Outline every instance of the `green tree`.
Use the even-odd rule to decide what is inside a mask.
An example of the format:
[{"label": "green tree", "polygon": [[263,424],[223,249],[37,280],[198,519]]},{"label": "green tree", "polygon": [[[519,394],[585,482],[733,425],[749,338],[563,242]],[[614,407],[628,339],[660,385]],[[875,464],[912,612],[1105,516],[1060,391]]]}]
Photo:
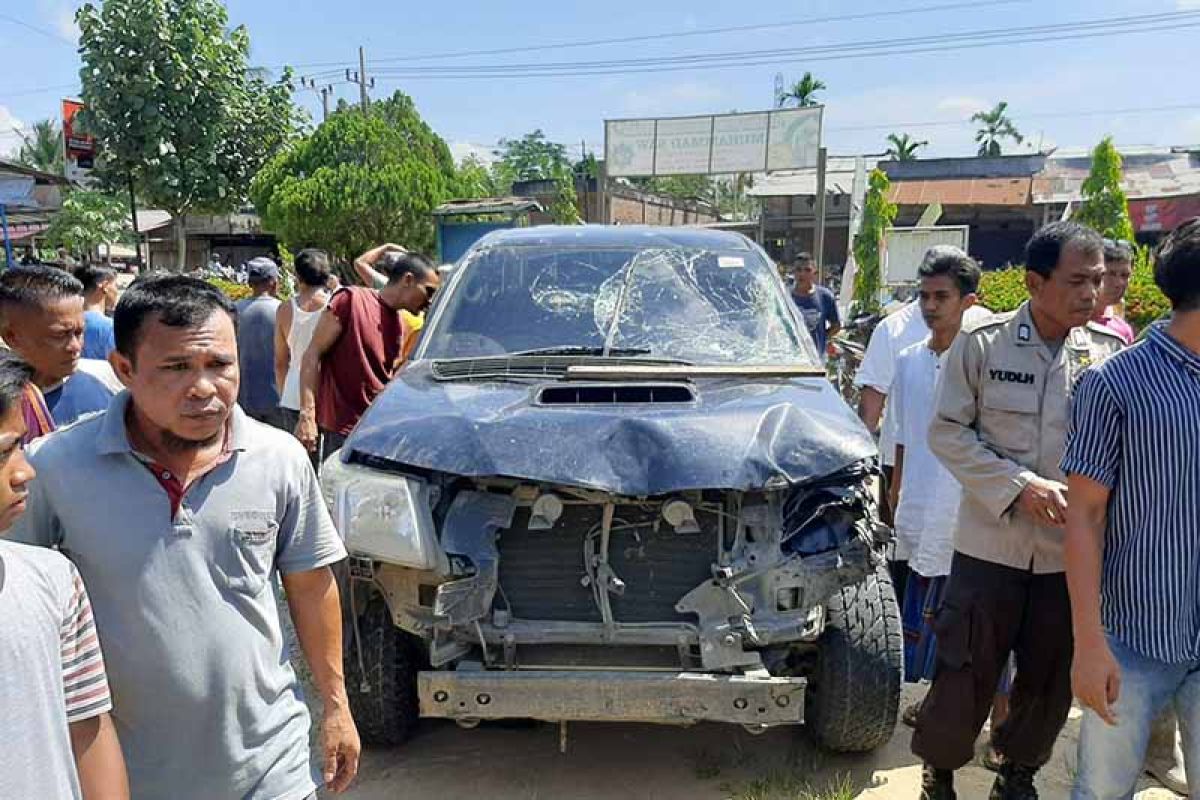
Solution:
[{"label": "green tree", "polygon": [[444,141],[422,120],[408,96],[398,91],[390,100],[373,103],[369,115],[352,106],[334,114],[309,135],[292,142],[266,164],[252,182],[251,197],[267,228],[292,251],[312,246],[325,248],[338,260],[346,262],[372,246],[389,241],[429,253],[434,246],[433,208],[456,193],[462,178]]},{"label": "green tree", "polygon": [[504,193],[497,185],[496,177],[492,169],[475,155],[468,155],[459,163],[453,193],[457,199],[470,199],[497,196]]},{"label": "green tree", "polygon": [[18,129],[17,133],[23,139],[17,154],[17,161],[29,167],[51,173],[62,174],[64,169],[63,146],[63,138],[60,130],[53,120],[46,119],[34,123],[28,135]]},{"label": "green tree", "polygon": [[853,250],[857,267],[853,296],[854,307],[861,313],[872,313],[879,310],[879,297],[882,280],[881,247],[885,232],[893,224],[899,207],[887,199],[890,182],[884,171],[875,168],[869,176],[861,227],[853,242]]},{"label": "green tree", "polygon": [[900,134],[892,133],[887,136],[888,147],[886,153],[891,159],[898,161],[909,161],[917,159],[917,152],[920,148],[928,146],[929,142],[924,140],[915,140],[906,133]]},{"label": "green tree", "polygon": [[1002,101],[989,111],[980,111],[971,116],[970,121],[981,125],[976,134],[975,141],[979,144],[978,155],[992,157],[1002,155],[1002,140],[1011,139],[1018,144],[1023,142],[1024,138],[1007,115],[1007,102]]},{"label": "green tree", "polygon": [[1082,187],[1083,201],[1074,215],[1074,220],[1091,227],[1106,237],[1133,242],[1134,232],[1129,214],[1127,196],[1121,187],[1122,175],[1122,158],[1109,136],[1104,138],[1092,151],[1092,161],[1090,173]]},{"label": "green tree", "polygon": [[820,91],[827,89],[826,84],[813,76],[811,72],[806,71],[800,80],[781,93],[777,100],[777,106],[783,108],[790,103],[797,107],[808,107],[817,105],[816,94]]},{"label": "green tree", "polygon": [[52,221],[45,235],[46,243],[54,247],[62,246],[75,255],[90,258],[98,245],[115,243],[129,238],[125,226],[127,218],[126,208],[120,200],[103,192],[77,189],[69,192],[63,201],[62,208]]},{"label": "green tree", "polygon": [[271,84],[246,66],[250,40],[244,27],[229,28],[226,10],[218,0],[106,0],[101,7],[87,3],[79,10],[82,98],[88,107],[81,114],[81,124],[98,139],[98,174],[111,188],[135,186],[140,198],[171,213],[175,220],[178,266],[183,267],[185,218],[191,212],[224,213],[243,203],[252,178],[264,162],[294,135],[300,120],[290,98],[290,73],[286,70],[281,81]]},{"label": "green tree", "polygon": [[497,185],[507,194],[512,192],[512,183],[520,181],[554,181],[556,189],[549,212],[558,224],[576,224],[580,219],[572,165],[567,157],[565,146],[548,140],[541,129],[536,129],[517,140],[501,139],[495,154],[499,160],[494,167]]}]

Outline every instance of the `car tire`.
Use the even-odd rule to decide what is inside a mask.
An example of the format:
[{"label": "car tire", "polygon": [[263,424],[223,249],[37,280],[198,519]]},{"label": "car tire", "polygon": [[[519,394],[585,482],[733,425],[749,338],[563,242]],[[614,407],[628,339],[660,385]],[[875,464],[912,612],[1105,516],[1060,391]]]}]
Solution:
[{"label": "car tire", "polygon": [[887,568],[881,566],[859,583],[845,587],[828,599],[826,627],[820,638],[815,669],[810,679],[808,718],[810,727],[819,743],[828,750],[848,753],[867,752],[888,743],[897,724],[903,667],[903,636],[899,608]]},{"label": "car tire", "polygon": [[[345,658],[346,687],[351,711],[363,744],[377,746],[396,746],[405,742],[414,732],[419,719],[419,704],[417,688],[417,676],[425,659],[415,638],[395,626],[383,597],[375,596],[358,620],[358,634],[361,638],[361,667],[358,648],[351,637]],[[354,637],[353,631],[347,631],[348,636]]]}]

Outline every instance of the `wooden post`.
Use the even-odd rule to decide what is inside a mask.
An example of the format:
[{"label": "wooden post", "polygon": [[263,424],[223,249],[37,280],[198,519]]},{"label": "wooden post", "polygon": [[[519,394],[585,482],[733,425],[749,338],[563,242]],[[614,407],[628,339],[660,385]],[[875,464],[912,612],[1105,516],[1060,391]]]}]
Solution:
[{"label": "wooden post", "polygon": [[816,225],[814,233],[814,247],[813,256],[816,263],[818,274],[818,283],[824,285],[825,279],[824,251],[826,216],[826,181],[827,151],[824,146],[818,149],[816,203],[815,211],[816,215]]}]

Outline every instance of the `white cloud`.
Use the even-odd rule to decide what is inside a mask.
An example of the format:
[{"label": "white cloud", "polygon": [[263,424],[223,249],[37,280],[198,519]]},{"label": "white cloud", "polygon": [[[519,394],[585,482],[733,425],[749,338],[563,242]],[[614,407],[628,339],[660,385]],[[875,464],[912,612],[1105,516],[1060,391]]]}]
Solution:
[{"label": "white cloud", "polygon": [[991,108],[994,104],[974,96],[948,96],[940,99],[936,106],[937,111],[943,113],[948,117],[959,116],[967,119],[976,112]]},{"label": "white cloud", "polygon": [[1200,0],[1176,0],[1176,8],[1181,11],[1194,10],[1200,10]]},{"label": "white cloud", "polygon": [[38,5],[41,17],[57,35],[73,42],[78,41],[80,33],[75,21],[75,3],[62,0],[39,0]]},{"label": "white cloud", "polygon": [[477,143],[461,140],[448,141],[448,146],[456,163],[460,163],[465,159],[471,156],[485,164],[492,164],[496,159],[491,148]]},{"label": "white cloud", "polygon": [[728,96],[725,90],[714,84],[695,81],[686,81],[651,89],[627,91],[622,99],[623,114],[630,116],[666,116],[693,113],[722,113],[728,110]]},{"label": "white cloud", "polygon": [[25,126],[24,122],[16,117],[6,106],[0,104],[0,154],[11,155],[18,151],[22,143],[22,139],[18,132],[23,130]]}]

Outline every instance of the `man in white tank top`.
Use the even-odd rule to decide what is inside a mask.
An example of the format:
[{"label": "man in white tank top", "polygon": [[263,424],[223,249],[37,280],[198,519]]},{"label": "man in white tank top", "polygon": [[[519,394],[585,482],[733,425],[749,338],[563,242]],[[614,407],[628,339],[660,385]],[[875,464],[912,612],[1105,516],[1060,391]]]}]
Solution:
[{"label": "man in white tank top", "polygon": [[[298,291],[291,301],[280,306],[276,316],[275,343],[275,363],[276,385],[281,387],[280,400],[281,415],[288,431],[294,431],[298,422],[300,404],[299,375],[301,362],[321,315],[330,297],[329,284],[333,278],[327,253],[318,249],[305,249],[298,252],[293,263],[298,280]],[[319,443],[312,455],[314,467],[319,466],[322,450]]]}]

